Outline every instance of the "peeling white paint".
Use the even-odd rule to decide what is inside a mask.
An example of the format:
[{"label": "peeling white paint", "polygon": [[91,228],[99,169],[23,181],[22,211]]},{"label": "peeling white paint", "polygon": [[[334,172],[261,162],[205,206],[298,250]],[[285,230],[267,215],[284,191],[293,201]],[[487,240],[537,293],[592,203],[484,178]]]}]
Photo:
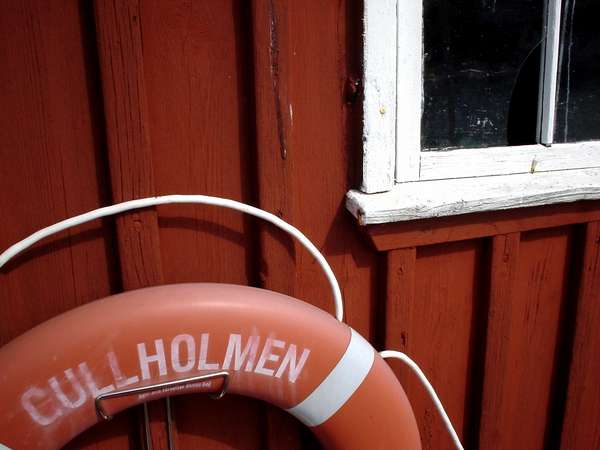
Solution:
[{"label": "peeling white paint", "polygon": [[364,89],[363,160],[363,177],[361,189],[366,192],[379,192],[391,189],[394,184],[394,178],[396,151],[396,138],[395,134],[396,116],[396,0],[365,0],[364,9]]},{"label": "peeling white paint", "polygon": [[397,13],[397,66],[396,79],[397,105],[395,178],[397,182],[415,181],[419,179],[419,175],[421,148],[421,121],[423,98],[423,85],[422,81],[423,61],[423,1],[405,0],[398,0]]},{"label": "peeling white paint", "polygon": [[420,180],[426,180],[491,176],[524,173],[530,172],[532,159],[536,160],[535,172],[541,172],[600,167],[600,141],[591,141],[587,142],[564,144],[555,144],[550,147],[539,145],[530,145],[514,147],[494,147],[475,149],[461,149],[437,152],[436,151],[422,152],[421,159],[421,169]]},{"label": "peeling white paint", "polygon": [[[594,180],[590,178],[600,166],[600,141],[560,144],[553,144],[562,0],[549,0],[545,13],[547,40],[543,43],[544,65],[541,75],[540,103],[538,109],[538,134],[540,145],[533,145],[421,152],[421,120],[423,96],[422,76],[423,64],[423,6],[421,1],[405,0],[365,0],[363,179],[360,193],[352,190],[348,195],[348,206],[361,220],[371,223],[410,219],[574,200],[596,195]],[[471,131],[485,134],[497,127],[492,118],[483,111],[473,113],[470,123]],[[541,186],[541,180],[552,180],[557,186]],[[487,6],[495,11],[497,0],[488,0]],[[583,187],[572,177],[583,175]],[[570,0],[565,9],[573,8],[576,0]],[[516,183],[513,187],[503,184],[509,181]],[[463,196],[465,186],[472,190]]]},{"label": "peeling white paint", "polygon": [[358,220],[363,225],[447,216],[496,210],[537,206],[553,203],[561,203],[582,200],[600,199],[600,168],[567,171],[519,174],[502,176],[413,182],[398,184],[391,191],[375,194],[367,194],[357,191],[348,191],[346,204],[347,208]]}]

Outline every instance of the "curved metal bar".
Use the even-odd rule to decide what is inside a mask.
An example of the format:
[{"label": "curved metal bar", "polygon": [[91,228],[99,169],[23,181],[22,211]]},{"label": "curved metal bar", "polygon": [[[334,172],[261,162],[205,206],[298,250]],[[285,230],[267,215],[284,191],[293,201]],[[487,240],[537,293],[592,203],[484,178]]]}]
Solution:
[{"label": "curved metal bar", "polygon": [[126,396],[137,395],[150,392],[163,391],[164,393],[177,392],[176,388],[190,384],[210,380],[217,378],[223,378],[223,383],[220,392],[212,396],[215,399],[221,399],[225,394],[229,385],[229,372],[225,371],[220,371],[212,373],[181,379],[169,381],[143,386],[118,390],[98,395],[95,399],[95,406],[98,416],[105,420],[111,420],[112,416],[106,412],[102,404],[103,401]]}]

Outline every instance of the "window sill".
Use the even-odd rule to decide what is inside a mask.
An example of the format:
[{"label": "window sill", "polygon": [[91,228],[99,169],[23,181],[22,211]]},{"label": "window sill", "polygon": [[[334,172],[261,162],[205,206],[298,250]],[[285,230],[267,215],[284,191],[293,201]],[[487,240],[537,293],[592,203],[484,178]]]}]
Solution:
[{"label": "window sill", "polygon": [[600,199],[600,168],[582,169],[482,177],[412,182],[397,184],[388,192],[369,194],[354,190],[347,192],[346,207],[362,225],[396,222],[515,208],[521,208],[585,200]]}]

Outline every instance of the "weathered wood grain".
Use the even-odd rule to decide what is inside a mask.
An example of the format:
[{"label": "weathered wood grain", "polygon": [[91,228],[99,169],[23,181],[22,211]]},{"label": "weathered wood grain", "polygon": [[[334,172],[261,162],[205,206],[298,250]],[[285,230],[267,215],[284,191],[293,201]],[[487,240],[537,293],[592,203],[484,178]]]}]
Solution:
[{"label": "weathered wood grain", "polygon": [[365,227],[364,231],[369,237],[373,245],[380,251],[416,246],[420,246],[500,235],[588,222],[600,219],[600,202],[594,201],[588,201],[562,205],[553,205],[531,208],[463,215],[388,224],[374,225]]},{"label": "weathered wood grain", "polygon": [[488,331],[480,444],[480,448],[491,449],[543,449],[545,445],[545,434],[553,392],[552,381],[556,370],[555,357],[558,341],[562,306],[568,284],[570,247],[572,237],[569,229],[561,228],[531,232],[523,235],[521,241],[517,243],[518,235],[495,238],[493,247],[490,313],[488,319]]},{"label": "weathered wood grain", "polygon": [[[0,9],[0,95],[2,103],[0,110],[0,207],[1,214],[0,248],[5,248],[40,228],[65,218],[97,207],[109,200],[109,192],[104,185],[106,174],[97,168],[97,159],[101,150],[101,143],[94,129],[100,117],[98,108],[90,103],[97,99],[94,84],[83,54],[91,43],[90,36],[83,32],[80,11],[75,4],[45,6],[35,2],[2,2]],[[39,323],[74,307],[113,292],[119,284],[112,267],[116,255],[110,248],[111,229],[101,223],[92,223],[40,244],[14,260],[0,271],[0,346]]]},{"label": "weathered wood grain", "polygon": [[[583,256],[583,264],[577,301],[578,302],[575,323],[575,334],[568,385],[564,418],[560,448],[565,450],[589,448],[597,448],[600,444],[600,389],[598,383],[600,376],[600,338],[599,334],[600,310],[600,222],[592,222],[587,224]],[[571,294],[569,301],[574,301]]]},{"label": "weathered wood grain", "polygon": [[[386,285],[385,330],[384,349],[397,350],[406,353],[408,341],[407,329],[410,325],[412,307],[415,303],[416,261],[417,252],[415,246],[386,252]],[[391,365],[405,389],[409,386],[412,375],[410,370],[397,361],[390,360]]]},{"label": "weathered wood grain", "polygon": [[[377,345],[407,351],[431,378],[468,448],[593,448],[598,445],[597,338],[595,330],[600,203],[592,201],[373,226],[361,230],[343,206],[345,191],[360,184],[362,102],[360,98],[362,2],[288,2],[277,0],[191,2],[184,0],[139,2],[132,0],[54,3],[20,0],[0,5],[0,96],[4,102],[0,112],[0,246],[5,247],[45,224],[116,201],[152,194],[197,193],[219,195],[255,204],[276,213],[306,232],[330,261],[343,289],[347,322]],[[234,213],[206,207],[167,206],[119,217],[115,238],[110,221],[91,224],[37,246],[0,271],[0,344],[64,310],[120,290],[164,282],[211,281],[258,285],[286,293],[333,312],[328,284],[311,257],[281,233]],[[254,400],[231,397],[217,403],[202,396],[184,396],[173,401],[177,449],[319,449],[309,430],[289,416]],[[112,423],[99,425],[80,436],[68,448],[107,450],[142,447],[138,415],[126,413]],[[433,406],[413,376],[394,364],[417,413],[425,448],[450,449],[452,445]],[[573,262],[580,258],[570,227],[554,228],[588,222],[579,292],[575,291]],[[165,448],[164,409],[152,409],[154,448]],[[569,361],[560,339],[564,330],[575,335],[571,367],[556,367]],[[576,297],[578,303],[574,323],[564,307]],[[561,441],[548,442],[559,423],[564,414]],[[492,236],[491,268],[484,239]],[[490,272],[489,311],[486,281]]]},{"label": "weathered wood grain", "polygon": [[[291,166],[302,160],[295,146],[290,142],[294,129],[293,120],[298,130],[299,113],[297,104],[293,104],[290,98],[290,78],[293,74],[290,51],[290,13],[281,1],[259,0],[252,3],[253,44],[256,121],[256,134],[259,184],[259,206],[278,215],[298,227],[296,210],[291,177],[294,171]],[[304,299],[299,281],[301,271],[306,270],[306,263],[299,262],[307,259],[286,234],[261,225],[261,249],[260,272],[261,284],[266,288]],[[266,405],[265,414],[266,448],[273,450],[286,446],[291,450],[302,449],[301,425],[296,421],[285,418],[282,412]]]},{"label": "weathered wood grain", "polygon": [[[424,64],[423,55],[423,2],[397,2],[395,14],[397,23],[397,36],[395,58],[391,61],[396,64],[395,76],[396,91],[394,100],[397,108],[395,130],[395,147],[396,151],[395,166],[395,182],[405,182],[419,180],[420,175],[421,143],[421,114],[423,98],[423,68]],[[365,60],[369,59],[370,55],[366,54]]]},{"label": "weathered wood grain", "polygon": [[[448,178],[479,177],[525,173],[535,173],[551,171],[580,169],[600,166],[600,144],[596,141],[574,143],[554,144],[550,147],[539,145],[527,145],[515,147],[491,147],[485,148],[422,152],[420,156],[420,180],[436,180]],[[564,172],[562,180],[568,182],[570,177],[569,172]]]},{"label": "weathered wood grain", "polygon": [[[389,302],[399,302],[397,321],[391,318],[386,321],[386,333],[392,340],[386,341],[387,346],[393,349],[397,346],[418,363],[435,387],[459,435],[470,420],[466,415],[471,396],[476,395],[469,382],[472,370],[472,342],[475,338],[473,324],[479,319],[475,314],[480,297],[481,288],[479,284],[483,247],[481,241],[462,242],[421,248],[416,251],[416,258],[413,263],[413,249],[405,249],[391,252],[388,260],[388,313],[391,308]],[[433,404],[418,380],[412,374],[400,371],[401,379],[416,414],[424,449],[453,449],[453,445]],[[401,367],[395,360],[392,365],[397,371]]]},{"label": "weathered wood grain", "polygon": [[511,410],[508,404],[511,386],[510,380],[506,380],[507,374],[516,362],[509,359],[514,356],[509,352],[512,327],[517,308],[512,306],[518,301],[517,282],[519,257],[520,232],[492,237],[491,263],[490,270],[490,290],[484,370],[484,380],[482,397],[479,444],[481,449],[503,448],[505,435],[506,415],[511,415]]},{"label": "weathered wood grain", "polygon": [[362,225],[412,220],[517,208],[524,208],[549,204],[566,203],[583,200],[600,200],[600,168],[573,169],[566,172],[561,171],[505,175],[490,177],[465,178],[411,182],[396,184],[391,191],[374,194],[366,194],[356,190],[348,191],[346,206]]},{"label": "weathered wood grain", "polygon": [[[38,229],[63,219],[99,207],[111,201],[107,173],[102,163],[103,143],[101,135],[102,115],[99,92],[100,88],[92,55],[95,47],[91,9],[85,3],[63,2],[13,1],[0,4],[0,135],[0,248],[4,248]],[[39,244],[14,260],[0,272],[0,346],[41,322],[87,302],[116,292],[120,284],[116,268],[117,258],[112,227],[103,221],[85,225]],[[111,444],[98,438],[94,448],[101,450],[123,448],[127,445],[126,420],[116,420],[97,429],[94,437],[113,435]],[[85,448],[81,441],[68,448]]]},{"label": "weathered wood grain", "polygon": [[[178,193],[215,195],[255,204],[256,181],[253,133],[253,118],[252,51],[250,7],[248,2],[215,0],[203,2],[175,1],[166,2],[144,2],[140,16],[140,25],[144,31],[142,38],[150,136],[155,188],[158,194]],[[192,282],[218,282],[248,285],[257,285],[257,239],[254,219],[244,217],[240,213],[214,207],[171,205],[159,209],[159,231],[164,278],[167,283]],[[205,396],[176,397],[172,400],[178,448],[200,448],[204,450],[221,450],[235,448],[253,450],[261,449],[263,406],[250,399],[238,397],[216,402]]]},{"label": "weathered wood grain", "polygon": [[[107,139],[108,158],[110,166],[113,202],[118,202],[155,195],[152,155],[148,131],[149,127],[145,86],[140,19],[140,3],[136,0],[96,0],[95,7],[99,58],[102,80]],[[123,284],[126,290],[163,283],[157,216],[155,209],[136,211],[116,218]]]},{"label": "weathered wood grain", "polygon": [[[364,85],[363,108],[364,114],[363,137],[364,146],[363,171],[361,191],[371,193],[391,190],[395,182],[396,148],[396,123],[401,127],[414,125],[414,121],[397,120],[397,109],[404,113],[403,104],[396,94],[397,66],[396,62],[397,44],[397,3],[393,0],[365,0],[364,5],[364,68],[363,79]],[[401,30],[408,36],[419,26],[416,22],[413,28]],[[414,116],[406,116],[401,113],[402,119],[413,119]],[[411,17],[406,21],[412,23],[415,17]],[[421,51],[414,51],[420,53],[416,59],[421,60]],[[413,8],[417,16],[420,8]],[[412,167],[404,169],[408,173]],[[420,91],[417,95],[420,104]],[[412,80],[403,79],[410,84]],[[420,79],[418,68],[416,73]],[[410,162],[403,158],[402,162]],[[418,163],[416,175],[418,178]]]},{"label": "weathered wood grain", "polygon": [[[359,160],[348,156],[360,152],[360,106],[347,96],[346,87],[349,80],[360,78],[360,55],[348,50],[360,46],[362,6],[357,2],[288,2],[277,0],[258,0],[253,3],[254,66],[259,203],[260,207],[277,214],[302,230],[326,255],[341,283],[345,300],[345,312],[348,323],[369,338],[373,332],[375,301],[376,258],[365,245],[343,209],[342,200],[346,186],[359,181],[356,171]],[[286,236],[269,227],[261,227],[261,280],[264,287],[291,295],[333,312],[333,305],[326,282],[312,258]],[[294,444],[290,436],[300,436],[301,432],[275,410],[269,412],[268,448],[314,448],[312,440]]]},{"label": "weathered wood grain", "polygon": [[[149,126],[145,85],[140,17],[140,4],[138,0],[96,0],[95,12],[100,68],[102,80],[107,142],[113,203],[155,195],[152,156],[148,131]],[[156,209],[152,208],[144,211],[135,211],[116,218],[121,273],[123,289],[130,290],[164,283]],[[150,435],[151,449],[168,449],[167,414],[165,401],[147,403],[147,418],[138,407],[141,435]]]}]

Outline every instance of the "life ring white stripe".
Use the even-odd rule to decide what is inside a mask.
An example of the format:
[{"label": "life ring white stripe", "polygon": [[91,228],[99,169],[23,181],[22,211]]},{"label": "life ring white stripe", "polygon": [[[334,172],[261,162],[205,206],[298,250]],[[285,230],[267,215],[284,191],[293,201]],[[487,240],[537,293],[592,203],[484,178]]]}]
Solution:
[{"label": "life ring white stripe", "polygon": [[340,360],[330,373],[309,396],[297,405],[286,410],[306,425],[310,427],[315,427],[325,422],[341,408],[360,386],[372,367],[375,355],[375,349],[358,333],[351,328],[351,337],[348,347]]},{"label": "life ring white stripe", "polygon": [[0,450],[11,450],[10,448],[6,446],[1,443],[0,444]]}]

